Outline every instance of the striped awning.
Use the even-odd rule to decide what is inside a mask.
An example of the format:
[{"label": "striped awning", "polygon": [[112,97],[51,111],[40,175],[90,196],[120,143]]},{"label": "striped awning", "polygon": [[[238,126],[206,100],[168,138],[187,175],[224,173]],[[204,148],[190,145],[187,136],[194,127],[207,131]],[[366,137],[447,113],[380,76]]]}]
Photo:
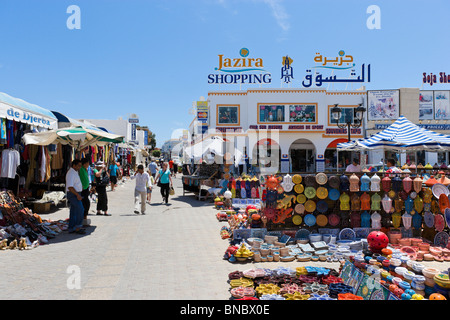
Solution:
[{"label": "striped awning", "polygon": [[336,146],[339,151],[350,150],[354,151],[359,150],[368,150],[381,149],[402,151],[403,150],[421,150],[437,152],[437,151],[450,150],[450,136],[443,134],[434,132],[420,127],[413,123],[403,116],[400,116],[393,124],[386,129],[366,139],[361,139],[345,143],[340,143]]}]

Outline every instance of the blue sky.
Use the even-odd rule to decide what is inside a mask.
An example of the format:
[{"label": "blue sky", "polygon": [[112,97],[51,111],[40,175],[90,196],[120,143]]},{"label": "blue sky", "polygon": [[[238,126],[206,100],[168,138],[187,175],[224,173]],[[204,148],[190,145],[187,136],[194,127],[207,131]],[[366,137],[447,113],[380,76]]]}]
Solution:
[{"label": "blue sky", "polygon": [[[138,114],[142,125],[147,125],[156,135],[159,146],[170,137],[174,129],[187,128],[193,117],[188,112],[192,102],[218,88],[207,83],[207,77],[217,67],[219,54],[237,58],[239,50],[244,47],[248,48],[252,56],[264,58],[264,68],[272,73],[273,83],[267,87],[280,87],[279,76],[282,56],[289,55],[294,61],[293,65],[296,75],[302,76],[313,61],[316,51],[333,58],[340,49],[354,56],[357,64],[371,64],[371,82],[366,84],[366,89],[393,89],[401,87],[422,87],[422,73],[450,72],[448,57],[450,51],[449,26],[450,1],[444,0],[419,1],[335,0],[302,1],[298,0],[53,0],[0,0],[0,91],[75,118],[116,119],[134,113]],[[65,24],[70,15],[66,11],[69,5],[78,5],[81,10],[81,30],[69,30]],[[381,12],[381,30],[367,29],[366,22],[370,15],[366,11],[369,5],[379,5]],[[423,89],[450,89],[450,84],[436,84],[431,87],[424,84]]]}]

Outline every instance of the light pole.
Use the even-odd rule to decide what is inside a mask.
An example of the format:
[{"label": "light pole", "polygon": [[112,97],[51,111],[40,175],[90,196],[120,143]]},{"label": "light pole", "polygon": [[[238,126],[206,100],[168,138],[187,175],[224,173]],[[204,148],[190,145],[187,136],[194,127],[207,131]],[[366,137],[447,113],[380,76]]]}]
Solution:
[{"label": "light pole", "polygon": [[345,119],[345,122],[341,123],[339,122],[341,117],[342,111],[342,109],[337,105],[339,104],[335,104],[331,111],[333,119],[336,121],[338,127],[341,129],[347,128],[348,136],[348,142],[352,141],[351,140],[351,134],[350,129],[353,128],[358,128],[362,126],[364,113],[367,110],[360,104],[354,111],[354,115],[353,119]]}]

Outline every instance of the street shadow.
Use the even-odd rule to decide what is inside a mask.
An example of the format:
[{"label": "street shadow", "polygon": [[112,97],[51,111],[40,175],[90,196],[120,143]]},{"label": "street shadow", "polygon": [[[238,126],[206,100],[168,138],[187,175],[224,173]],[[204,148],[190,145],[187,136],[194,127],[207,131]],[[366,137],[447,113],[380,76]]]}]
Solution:
[{"label": "street shadow", "polygon": [[92,226],[89,226],[85,227],[86,232],[85,234],[69,233],[68,231],[64,231],[59,234],[54,238],[52,239],[48,239],[48,243],[44,245],[46,246],[49,245],[62,243],[64,242],[76,240],[80,238],[88,236],[93,233],[96,229],[98,227],[90,225]]}]

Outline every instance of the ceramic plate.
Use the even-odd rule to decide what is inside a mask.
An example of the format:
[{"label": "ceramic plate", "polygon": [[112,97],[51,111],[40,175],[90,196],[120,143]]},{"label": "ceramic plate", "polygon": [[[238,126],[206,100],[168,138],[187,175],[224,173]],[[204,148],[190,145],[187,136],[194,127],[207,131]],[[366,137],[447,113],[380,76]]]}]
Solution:
[{"label": "ceramic plate", "polygon": [[435,228],[437,231],[442,232],[445,226],[445,220],[442,214],[436,214],[434,218],[434,222]]},{"label": "ceramic plate", "polygon": [[449,227],[450,229],[450,208],[446,208],[444,214],[447,225],[447,227]]},{"label": "ceramic plate", "polygon": [[316,217],[312,214],[307,214],[304,219],[306,225],[311,226],[315,225],[316,221]]},{"label": "ceramic plate", "polygon": [[449,234],[443,231],[436,233],[434,240],[434,244],[437,246],[443,247],[443,248],[447,247],[449,240]]},{"label": "ceramic plate", "polygon": [[448,195],[450,192],[450,190],[442,184],[437,183],[432,186],[432,192],[434,196],[438,199],[441,194],[444,194],[448,196]]},{"label": "ceramic plate", "polygon": [[296,232],[295,237],[297,239],[309,239],[310,231],[306,229],[300,229]]},{"label": "ceramic plate", "polygon": [[303,214],[305,210],[305,209],[304,205],[299,203],[299,204],[296,205],[294,211],[295,209],[295,212],[299,214]]},{"label": "ceramic plate", "polygon": [[328,196],[328,190],[324,187],[320,187],[318,188],[316,193],[318,198],[321,199],[326,199]]},{"label": "ceramic plate", "polygon": [[434,226],[434,215],[430,211],[426,211],[424,215],[424,221],[426,226],[430,228]]},{"label": "ceramic plate", "polygon": [[318,173],[316,176],[316,181],[319,185],[323,185],[326,184],[326,183],[328,179],[327,175],[324,173]]},{"label": "ceramic plate", "polygon": [[339,234],[339,239],[349,240],[353,240],[356,236],[355,232],[350,228],[345,228],[341,230]]},{"label": "ceramic plate", "polygon": [[292,218],[292,222],[296,225],[300,225],[302,222],[302,217],[299,215],[294,215]]},{"label": "ceramic plate", "polygon": [[305,210],[309,212],[314,212],[316,209],[316,203],[314,201],[310,200],[308,200],[307,202],[306,200],[305,206]]},{"label": "ceramic plate", "polygon": [[328,193],[328,198],[331,200],[335,201],[339,199],[340,195],[340,194],[339,190],[332,188],[334,189],[330,189]]},{"label": "ceramic plate", "polygon": [[306,201],[307,200],[305,195],[303,194],[299,194],[297,197],[297,202],[301,204],[305,203]]},{"label": "ceramic plate", "polygon": [[335,226],[339,225],[340,219],[338,215],[333,213],[328,216],[328,221],[331,226]]},{"label": "ceramic plate", "polygon": [[327,225],[328,221],[328,219],[326,215],[320,214],[319,214],[316,219],[316,221],[317,225],[323,227]]},{"label": "ceramic plate", "polygon": [[302,176],[298,174],[296,174],[292,177],[292,181],[296,184],[298,184],[302,182]]},{"label": "ceramic plate", "polygon": [[304,193],[307,198],[311,199],[315,197],[316,195],[316,189],[315,191],[314,187],[306,187]]},{"label": "ceramic plate", "polygon": [[328,208],[328,204],[327,202],[323,200],[319,200],[316,205],[316,209],[321,213],[323,213],[327,212]]},{"label": "ceramic plate", "polygon": [[294,191],[299,194],[303,193],[304,189],[304,186],[301,184],[296,184],[294,187]]}]

